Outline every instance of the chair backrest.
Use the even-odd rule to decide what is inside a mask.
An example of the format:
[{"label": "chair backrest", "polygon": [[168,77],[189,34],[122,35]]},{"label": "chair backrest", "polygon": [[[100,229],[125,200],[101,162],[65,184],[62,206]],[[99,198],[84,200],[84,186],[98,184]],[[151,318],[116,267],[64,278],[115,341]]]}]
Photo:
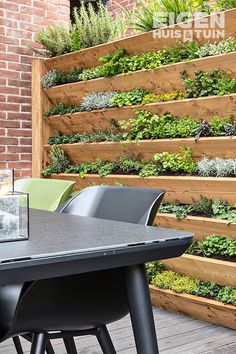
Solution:
[{"label": "chair backrest", "polygon": [[110,186],[96,186],[83,189],[82,191],[62,206],[58,211],[73,215],[87,216],[99,218],[146,225],[152,225],[165,192],[164,190],[160,190],[128,187]]},{"label": "chair backrest", "polygon": [[14,184],[14,191],[29,193],[29,206],[32,208],[50,211],[54,211],[70,197],[74,183],[73,181],[61,180],[54,179],[32,178],[18,179]]}]

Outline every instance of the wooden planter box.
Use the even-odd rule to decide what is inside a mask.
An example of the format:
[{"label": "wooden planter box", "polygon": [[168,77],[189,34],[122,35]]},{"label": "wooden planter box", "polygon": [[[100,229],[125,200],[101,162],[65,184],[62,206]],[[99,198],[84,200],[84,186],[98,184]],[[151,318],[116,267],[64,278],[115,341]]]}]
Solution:
[{"label": "wooden planter box", "polygon": [[[111,161],[117,161],[117,157],[121,156],[130,155],[140,156],[141,158],[148,159],[153,159],[153,156],[157,153],[167,152],[174,153],[180,153],[182,148],[185,146],[191,148],[193,158],[197,160],[201,159],[206,153],[209,158],[223,157],[226,158],[236,158],[236,137],[203,137],[196,141],[192,138],[169,139],[149,140],[143,140],[137,143],[135,142],[127,142],[127,141],[119,143],[113,142],[87,143],[62,144],[58,145],[64,150],[70,161],[74,164],[85,162],[95,162],[97,159],[101,159]],[[48,152],[51,147],[47,144],[44,149]]]},{"label": "wooden planter box", "polygon": [[182,256],[177,258],[169,259],[163,261],[166,269],[181,273],[192,278],[203,280],[211,281],[216,283],[220,285],[227,286],[236,287],[236,263],[209,258],[190,255],[186,254]]},{"label": "wooden planter box", "polygon": [[170,290],[161,289],[150,285],[150,290],[152,302],[154,306],[160,307],[170,311],[176,312],[202,320],[215,324],[224,326],[229,328],[236,329],[236,306],[231,305],[227,305],[217,301],[207,299],[192,295],[182,294],[178,294]]},{"label": "wooden planter box", "polygon": [[163,227],[182,230],[189,231],[193,232],[195,236],[195,240],[201,240],[205,237],[209,235],[216,234],[223,235],[227,237],[236,238],[236,223],[230,224],[224,220],[219,220],[211,218],[192,216],[188,216],[185,218],[180,220],[176,219],[175,215],[171,214],[158,213],[156,217],[155,222],[158,226]]},{"label": "wooden planter box", "polygon": [[[176,38],[162,38],[161,34],[166,32],[167,27],[156,31],[153,31],[118,40],[90,48],[53,58],[44,60],[48,70],[57,69],[67,71],[74,67],[82,67],[87,68],[100,65],[99,57],[109,54],[113,54],[117,50],[121,48],[126,49],[129,54],[137,54],[150,51],[156,51],[165,47],[173,46],[176,42]],[[225,37],[235,36],[236,32],[236,11],[234,9],[225,12]],[[196,26],[199,20],[190,20],[191,28],[193,29],[193,39],[197,39],[200,43],[204,43],[206,40],[202,35],[201,31],[199,37],[199,26]],[[177,31],[182,34],[180,40],[184,40],[184,33],[183,28],[179,25],[175,25],[170,28]],[[212,19],[217,18],[221,15],[214,14],[207,17],[208,21],[205,18],[204,25],[211,23]],[[221,39],[213,38],[207,40],[213,43]],[[194,28],[198,31],[194,33]]]},{"label": "wooden planter box", "polygon": [[110,91],[117,90],[126,91],[138,88],[144,88],[156,94],[167,93],[176,90],[184,91],[183,80],[180,76],[180,72],[183,70],[187,70],[188,74],[192,76],[196,70],[211,71],[217,68],[225,71],[234,76],[236,73],[235,60],[236,62],[236,53],[230,53],[226,54],[213,56],[165,66],[154,70],[143,70],[131,73],[117,75],[111,78],[100,78],[92,80],[61,85],[44,90],[53,104],[62,103],[72,105],[78,105],[86,94],[93,92]]},{"label": "wooden planter box", "polygon": [[142,178],[138,176],[109,175],[103,178],[96,174],[86,175],[82,178],[77,174],[62,174],[53,174],[51,178],[71,180],[75,181],[75,185],[74,190],[79,189],[94,185],[113,185],[120,184],[126,186],[130,186],[147,188],[166,189],[165,201],[172,201],[190,204],[195,200],[199,200],[200,194],[209,198],[227,200],[231,205],[235,205],[236,193],[235,183],[236,185],[236,179],[232,178],[216,178],[212,177],[208,178],[195,177],[165,176]]},{"label": "wooden planter box", "polygon": [[231,94],[220,97],[218,96],[198,98],[199,99],[190,99],[175,101],[156,103],[144,105],[140,105],[129,107],[104,109],[95,111],[83,112],[65,115],[57,115],[45,118],[46,123],[52,128],[53,132],[59,131],[64,134],[71,134],[85,132],[91,132],[97,130],[107,130],[111,128],[110,119],[118,122],[122,120],[128,120],[135,117],[135,111],[144,109],[156,114],[162,115],[167,112],[179,118],[190,116],[194,116],[198,115],[200,119],[204,119],[208,121],[215,116],[224,117],[231,114],[236,113],[236,94]]}]

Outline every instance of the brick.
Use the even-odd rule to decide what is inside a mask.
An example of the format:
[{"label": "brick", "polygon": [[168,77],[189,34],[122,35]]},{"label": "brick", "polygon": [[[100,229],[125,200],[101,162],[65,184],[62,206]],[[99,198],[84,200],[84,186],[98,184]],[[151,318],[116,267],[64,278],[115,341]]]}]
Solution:
[{"label": "brick", "polygon": [[19,119],[20,120],[27,120],[25,119],[31,120],[31,114],[27,113],[17,112],[8,112],[7,118],[10,119],[15,120]]},{"label": "brick", "polygon": [[46,17],[46,13],[44,9],[42,9],[31,7],[22,6],[21,9],[21,13],[28,14],[35,16]]},{"label": "brick", "polygon": [[21,154],[20,156],[20,160],[23,161],[31,161],[32,155],[30,154]]},{"label": "brick", "polygon": [[23,121],[21,124],[21,128],[24,129],[31,129],[32,127],[32,123],[29,121]]},{"label": "brick", "polygon": [[18,103],[31,103],[31,99],[29,98],[18,96],[17,96],[11,95],[13,96],[8,96],[7,98],[7,102]]},{"label": "brick", "polygon": [[[9,79],[8,81],[8,85],[11,86],[18,87],[29,88],[31,87],[31,83],[27,81],[20,80],[14,79]],[[0,83],[0,85],[4,85],[2,84]]]},{"label": "brick", "polygon": [[26,168],[31,169],[32,166],[30,162],[9,162],[8,167],[10,168],[17,169],[22,168]]},{"label": "brick", "polygon": [[19,88],[4,86],[0,86],[0,93],[11,94],[19,95],[20,90],[19,89]]},{"label": "brick", "polygon": [[1,69],[0,70],[0,76],[4,78],[4,77],[6,78],[10,78],[19,79],[20,77],[20,73],[17,71],[12,71]]},{"label": "brick", "polygon": [[18,161],[19,157],[19,155],[17,154],[1,154],[1,161]]},{"label": "brick", "polygon": [[31,106],[29,105],[21,105],[21,112],[29,112],[27,113],[31,112]]},{"label": "brick", "polygon": [[31,146],[21,146],[14,145],[10,146],[7,146],[7,152],[10,153],[31,153],[32,149]]},{"label": "brick", "polygon": [[31,137],[32,133],[31,130],[23,129],[8,129],[8,136],[19,137]]},{"label": "brick", "polygon": [[3,109],[1,110],[14,111],[19,111],[19,104],[5,103],[1,104],[0,105],[0,110]]},{"label": "brick", "polygon": [[8,120],[1,120],[0,123],[0,127],[11,128],[19,128],[20,126],[20,122],[16,121]]},{"label": "brick", "polygon": [[4,43],[8,44],[19,45],[19,39],[17,38],[11,38],[7,36],[1,35],[0,36],[0,43]]},{"label": "brick", "polygon": [[18,145],[18,139],[14,138],[4,137],[0,137],[0,144],[3,145]]},{"label": "brick", "polygon": [[10,1],[2,2],[1,0],[0,4],[0,8],[6,9],[14,12],[19,12],[19,5],[12,3],[8,2]]},{"label": "brick", "polygon": [[32,144],[32,139],[28,138],[29,139],[25,138],[21,138],[20,140],[20,144],[23,145],[27,145],[31,146]]}]

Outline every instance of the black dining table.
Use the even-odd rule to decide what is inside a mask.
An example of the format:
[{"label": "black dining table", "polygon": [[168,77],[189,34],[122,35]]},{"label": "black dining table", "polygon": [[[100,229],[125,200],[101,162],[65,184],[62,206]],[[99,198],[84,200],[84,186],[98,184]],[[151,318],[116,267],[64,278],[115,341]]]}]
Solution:
[{"label": "black dining table", "polygon": [[180,256],[189,246],[194,238],[191,232],[168,229],[87,217],[35,210],[31,209],[29,215],[29,240],[0,243],[0,285],[30,281],[115,268],[124,267],[129,310],[133,328],[136,346],[138,354],[158,354],[158,347],[148,284],[145,269],[145,263],[150,261],[159,260]]}]

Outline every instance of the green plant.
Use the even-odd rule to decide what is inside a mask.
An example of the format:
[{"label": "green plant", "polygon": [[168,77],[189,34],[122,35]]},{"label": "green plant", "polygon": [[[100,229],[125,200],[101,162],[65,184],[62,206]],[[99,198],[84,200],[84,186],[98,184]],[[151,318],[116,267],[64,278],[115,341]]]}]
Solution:
[{"label": "green plant", "polygon": [[193,98],[210,96],[214,96],[218,95],[219,96],[227,94],[236,92],[236,78],[232,78],[220,70],[216,69],[208,73],[201,71],[195,71],[195,78],[192,79],[188,77],[187,71],[181,71],[181,76],[184,80],[184,84],[186,91],[186,98]]},{"label": "green plant", "polygon": [[98,131],[94,132],[80,133],[68,135],[63,135],[62,133],[58,132],[53,136],[49,138],[48,143],[49,145],[60,144],[64,144],[85,143],[91,143],[96,142],[111,141],[116,142],[121,140],[122,138],[122,134],[116,133],[115,134],[112,130],[108,130],[106,131]]},{"label": "green plant", "polygon": [[154,159],[156,163],[161,164],[162,170],[163,171],[175,171],[173,172],[182,171],[187,173],[191,173],[195,171],[196,167],[196,163],[194,161],[193,162],[191,149],[187,147],[183,147],[182,150],[180,154],[176,154],[165,152],[157,154],[154,155]]},{"label": "green plant", "polygon": [[142,104],[146,104],[160,102],[172,101],[177,100],[181,100],[185,98],[185,92],[182,92],[174,91],[169,93],[158,95],[152,93],[145,95],[143,99]]},{"label": "green plant", "polygon": [[197,282],[197,285],[193,293],[194,294],[198,296],[204,297],[212,299],[216,299],[220,290],[221,290],[221,286],[220,286],[213,282],[207,281],[203,281],[201,280]]},{"label": "green plant", "polygon": [[125,92],[121,92],[114,95],[111,100],[111,104],[114,108],[115,106],[118,107],[129,106],[138,105],[142,103],[144,97],[148,92],[144,89],[138,89],[138,88],[131,91]]},{"label": "green plant", "polygon": [[230,37],[223,40],[218,43],[206,43],[200,47],[199,48],[196,53],[196,54],[199,58],[204,57],[218,55],[231,52],[235,52],[236,50],[236,39],[231,37]]},{"label": "green plant", "polygon": [[236,305],[236,289],[228,286],[224,287],[221,287],[216,298],[216,300],[223,302],[223,303]]},{"label": "green plant", "polygon": [[74,8],[74,23],[73,27],[74,31],[78,33],[82,47],[86,48],[108,42],[121,36],[124,30],[124,23],[122,17],[118,17],[114,18],[107,7],[103,5],[101,1],[99,1],[98,6],[98,10],[96,11],[90,2],[87,6],[83,0],[79,9]]},{"label": "green plant", "polygon": [[184,218],[188,215],[203,215],[209,217],[211,217],[228,221],[230,223],[236,223],[236,206],[232,207],[225,201],[217,200],[213,201],[210,199],[201,196],[201,198],[197,201],[192,204],[188,204],[172,203],[163,203],[160,208],[159,211],[163,213],[171,213],[175,214],[176,218],[180,219]]},{"label": "green plant", "polygon": [[70,32],[64,25],[60,24],[57,24],[46,27],[42,27],[37,33],[35,37],[35,41],[43,46],[43,49],[41,49],[30,47],[33,51],[40,54],[44,54],[47,56],[52,57],[58,55],[60,55],[71,52],[72,48],[72,42]]},{"label": "green plant", "polygon": [[236,8],[236,0],[219,0],[216,2],[216,6],[222,11],[230,9]]},{"label": "green plant", "polygon": [[159,28],[167,25],[176,23],[178,15],[185,13],[185,18],[180,17],[182,21],[191,18],[193,9],[191,0],[152,0],[141,0],[137,6],[134,10],[129,10],[122,8],[128,20],[129,25],[137,32],[144,32]]},{"label": "green plant", "polygon": [[44,114],[45,117],[51,117],[49,116],[59,115],[72,114],[77,112],[81,112],[82,110],[82,108],[81,107],[73,106],[69,106],[62,104],[64,103],[60,103],[53,106],[46,112]]},{"label": "green plant", "polygon": [[78,79],[81,72],[81,69],[74,68],[71,72],[68,73],[60,71],[61,70],[53,70],[49,71],[46,75],[43,76],[42,80],[42,84],[45,90],[46,89],[55,86],[68,83],[80,81]]},{"label": "green plant", "polygon": [[147,276],[149,283],[151,283],[153,278],[154,277],[159,273],[164,270],[164,266],[162,262],[158,261],[154,261],[146,264],[146,270]]},{"label": "green plant", "polygon": [[183,293],[192,294],[194,293],[196,288],[197,288],[197,282],[196,280],[186,276],[180,275],[180,274],[173,271],[165,271],[165,270],[160,273],[159,273],[155,276],[152,277],[152,284],[160,288],[169,289],[174,291],[178,293]]},{"label": "green plant", "polygon": [[58,147],[59,146],[54,145],[53,147],[52,145],[49,155],[50,161],[50,165],[44,169],[42,173],[44,177],[49,176],[53,173],[57,173],[57,174],[65,172],[65,170],[69,167],[70,163],[66,155],[63,150]]},{"label": "green plant", "polygon": [[207,237],[200,241],[196,241],[191,245],[187,251],[188,254],[192,254],[200,256],[208,257],[212,257],[216,255],[227,256],[232,257],[236,257],[236,240],[231,238],[219,235],[211,235]]}]

